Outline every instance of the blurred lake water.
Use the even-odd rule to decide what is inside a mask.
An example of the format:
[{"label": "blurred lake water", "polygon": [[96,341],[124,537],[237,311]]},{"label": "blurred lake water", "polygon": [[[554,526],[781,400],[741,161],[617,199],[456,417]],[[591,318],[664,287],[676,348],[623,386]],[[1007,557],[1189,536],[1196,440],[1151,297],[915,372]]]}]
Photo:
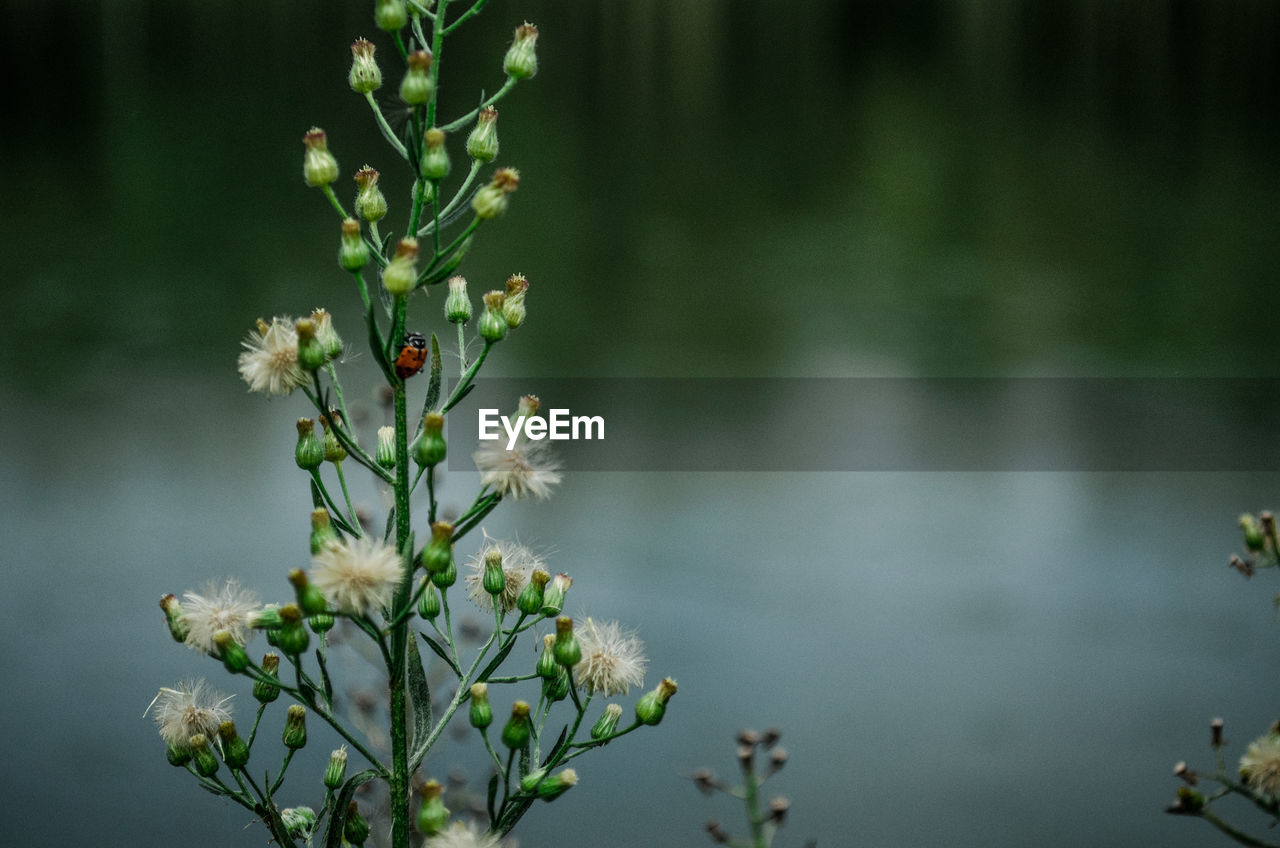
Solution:
[{"label": "blurred lake water", "polygon": [[[490,374],[512,377],[1274,377],[1272,312],[1280,219],[1280,11],[1273,3],[925,2],[564,2],[499,0],[450,42],[443,58],[445,113],[459,113],[501,83],[497,65],[515,23],[537,21],[541,72],[501,105],[502,159],[524,175],[508,216],[483,233],[463,270],[479,292],[522,270],[532,280],[529,321],[496,351]],[[1208,720],[1223,715],[1232,756],[1276,719],[1272,675],[1279,659],[1269,573],[1246,582],[1225,568],[1239,512],[1280,505],[1273,471],[1016,472],[963,472],[571,473],[551,502],[505,506],[485,529],[538,545],[575,578],[569,610],[639,627],[652,661],[649,685],[668,674],[681,682],[664,724],[583,759],[574,792],[526,817],[521,845],[706,845],[706,818],[741,833],[737,810],[701,796],[681,776],[704,764],[733,776],[733,734],[742,727],[781,726],[792,760],[770,788],[793,799],[782,845],[1196,846],[1212,838],[1207,825],[1165,817],[1175,760],[1209,767]],[[2,823],[34,845],[116,842],[217,846],[265,841],[265,833],[173,771],[143,710],[158,687],[201,672],[247,702],[216,668],[167,640],[155,599],[234,574],[270,598],[285,594],[284,572],[304,564],[309,497],[290,454],[304,400],[249,397],[233,368],[240,339],[256,317],[327,306],[347,339],[362,338],[357,296],[333,262],[338,233],[331,209],[298,179],[302,132],[323,125],[346,176],[366,161],[382,170],[397,227],[408,194],[359,98],[345,89],[349,41],[375,32],[363,3],[6,2],[0,3],[5,79],[40,83],[4,86],[0,150],[11,165],[0,222],[16,261],[0,316],[5,564],[0,606],[0,719],[10,756]],[[1245,398],[1206,413],[1243,446],[1263,427]],[[649,402],[710,452],[729,438],[656,395]],[[347,397],[377,419],[367,354],[348,366]],[[435,294],[413,306],[422,328],[441,330]],[[475,481],[461,472],[446,480],[448,498],[463,500]],[[744,422],[785,420],[766,395]],[[903,445],[931,430],[906,418],[893,424]],[[356,496],[380,515],[383,496],[366,485]]]}]

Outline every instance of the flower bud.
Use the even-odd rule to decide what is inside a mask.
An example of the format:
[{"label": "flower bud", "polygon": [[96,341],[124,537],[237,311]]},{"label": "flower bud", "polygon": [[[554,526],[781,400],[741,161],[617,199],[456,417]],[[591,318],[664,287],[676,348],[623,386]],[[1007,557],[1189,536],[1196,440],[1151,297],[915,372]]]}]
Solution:
[{"label": "flower bud", "polygon": [[543,636],[543,649],[539,656],[535,670],[538,676],[546,680],[553,680],[559,673],[560,667],[555,659],[554,650],[555,635],[550,633]]},{"label": "flower bud", "polygon": [[422,424],[422,431],[414,446],[414,458],[416,463],[421,466],[432,467],[446,459],[447,447],[443,434],[444,418],[440,413],[433,412],[425,415]]},{"label": "flower bud", "polygon": [[193,757],[195,770],[201,777],[210,777],[217,772],[219,765],[218,760],[211,750],[207,738],[204,734],[195,734],[189,738],[189,748]]},{"label": "flower bud", "polygon": [[442,570],[430,573],[430,579],[431,583],[442,590],[446,589],[453,585],[457,580],[457,568],[456,563],[451,556],[446,567]]},{"label": "flower bud", "polygon": [[537,414],[541,408],[541,404],[539,398],[533,395],[524,395],[519,398],[517,406],[517,415],[522,417],[529,418]]},{"label": "flower bud", "polygon": [[249,659],[243,648],[234,638],[230,631],[225,629],[214,632],[213,641],[216,647],[217,654],[229,672],[238,673],[246,669],[249,663]]},{"label": "flower bud", "polygon": [[533,77],[537,71],[536,41],[538,36],[538,30],[535,26],[526,22],[515,29],[513,41],[504,58],[504,69],[509,76],[518,79],[525,79]]},{"label": "flower bud", "polygon": [[432,98],[434,85],[429,72],[432,62],[432,55],[426,51],[418,50],[409,54],[407,58],[408,67],[402,80],[399,92],[402,100],[412,106],[427,104]]},{"label": "flower bud", "polygon": [[1242,514],[1239,518],[1239,523],[1246,548],[1251,552],[1257,552],[1263,550],[1265,546],[1265,538],[1262,529],[1257,520],[1252,514]]},{"label": "flower bud", "polygon": [[416,821],[416,827],[420,834],[430,837],[440,832],[448,824],[450,812],[444,805],[442,800],[443,786],[436,780],[432,779],[425,782],[420,789],[423,799],[417,812]]},{"label": "flower bud", "polygon": [[280,809],[280,817],[288,833],[296,839],[301,839],[309,845],[317,824],[317,818],[314,810],[306,806]]},{"label": "flower bud", "polygon": [[232,769],[242,769],[249,760],[249,750],[244,740],[238,735],[234,722],[229,720],[220,724],[218,729],[224,762]]},{"label": "flower bud", "polygon": [[311,187],[318,187],[332,184],[338,177],[338,165],[335,158],[327,149],[327,136],[323,130],[314,127],[304,135],[303,141],[305,148],[303,174],[306,184]]},{"label": "flower bud", "polygon": [[302,622],[302,610],[295,603],[280,607],[279,612],[283,622],[277,634],[277,643],[280,649],[290,656],[297,656],[306,651],[309,645],[309,635]]},{"label": "flower bud", "polygon": [[345,779],[348,757],[346,747],[342,746],[332,752],[323,777],[324,786],[331,790],[336,790],[341,787]]},{"label": "flower bud", "polygon": [[328,415],[322,415],[319,420],[323,431],[323,437],[322,441],[326,461],[336,464],[341,462],[347,458],[347,452],[332,430],[331,423],[336,422],[341,423],[335,411],[331,410]]},{"label": "flower bud", "polygon": [[343,352],[343,344],[342,340],[334,328],[330,314],[324,309],[315,309],[311,315],[311,319],[315,326],[315,334],[323,349],[327,360],[333,360],[339,358]]},{"label": "flower bud", "polygon": [[432,620],[441,613],[442,606],[440,597],[433,583],[427,585],[420,598],[418,604],[418,611],[420,616],[428,620]]},{"label": "flower bud", "polygon": [[352,62],[348,77],[350,87],[357,93],[366,94],[376,90],[382,86],[382,76],[381,71],[374,58],[376,48],[372,43],[363,38],[359,38],[351,44]]},{"label": "flower bud", "polygon": [[670,678],[664,678],[654,690],[642,696],[636,705],[636,715],[639,722],[646,725],[655,726],[661,722],[665,713],[666,703],[677,690],[677,683]]},{"label": "flower bud", "polygon": [[511,716],[502,732],[502,741],[505,746],[512,749],[520,749],[528,744],[531,734],[529,718],[530,707],[525,701],[516,701],[513,705]]},{"label": "flower bud", "polygon": [[541,611],[544,616],[553,616],[558,615],[563,607],[565,596],[573,581],[566,573],[559,573],[552,579],[545,592]]},{"label": "flower bud", "polygon": [[451,164],[445,144],[445,134],[437,128],[432,128],[426,131],[424,138],[425,147],[421,163],[421,174],[426,179],[434,181],[440,180],[447,176],[451,168]]},{"label": "flower bud", "polygon": [[490,162],[497,156],[499,149],[499,143],[496,128],[496,121],[498,117],[498,111],[492,106],[487,106],[479,111],[476,124],[469,135],[466,144],[467,153],[472,158],[481,162]]},{"label": "flower bud", "polygon": [[378,427],[375,459],[378,465],[389,470],[395,468],[396,462],[395,428],[391,426]]},{"label": "flower bud", "polygon": [[359,224],[356,220],[348,218],[343,221],[341,227],[341,237],[339,255],[339,264],[343,269],[353,273],[360,270],[367,264],[370,254],[367,246],[361,236]]},{"label": "flower bud", "polygon": [[505,337],[508,328],[503,312],[504,292],[492,291],[486,293],[483,297],[485,310],[479,321],[479,333],[486,342],[493,343],[499,342]]},{"label": "flower bud", "polygon": [[554,646],[554,653],[557,663],[570,668],[577,664],[581,659],[582,654],[580,646],[573,632],[573,619],[564,615],[556,620],[556,630]]},{"label": "flower bud", "polygon": [[336,530],[332,525],[330,516],[325,508],[316,508],[311,514],[312,530],[310,536],[310,550],[313,556],[321,551],[327,543],[340,541]]},{"label": "flower bud", "polygon": [[506,212],[509,202],[509,195],[517,189],[519,184],[519,172],[513,168],[502,168],[495,173],[490,183],[480,189],[472,199],[472,209],[479,218],[489,220],[499,217]]},{"label": "flower bud", "polygon": [[542,689],[543,696],[549,703],[556,703],[563,700],[567,697],[572,684],[571,676],[564,666],[557,666],[555,677],[548,679],[544,679]]},{"label": "flower bud", "polygon": [[469,716],[471,725],[476,728],[482,730],[488,727],[492,722],[492,711],[487,694],[487,683],[480,682],[473,684],[470,688],[470,712]]},{"label": "flower bud", "polygon": [[398,244],[395,256],[383,271],[383,285],[387,292],[395,297],[404,297],[414,290],[417,279],[417,273],[415,265],[418,254],[418,242],[413,239],[402,239]]},{"label": "flower bud", "polygon": [[513,329],[519,326],[526,318],[525,297],[529,285],[527,280],[521,273],[508,277],[503,305],[503,315],[508,327]]},{"label": "flower bud", "polygon": [[294,588],[297,601],[297,606],[304,614],[311,615],[324,612],[327,608],[327,602],[319,589],[309,583],[306,573],[300,569],[294,569],[288,575],[288,580]]},{"label": "flower bud", "polygon": [[326,612],[319,612],[311,615],[307,617],[307,622],[310,629],[315,633],[321,636],[334,626],[335,619],[333,614]]},{"label": "flower bud", "polygon": [[517,598],[516,607],[520,612],[526,615],[535,615],[541,612],[546,583],[551,579],[549,573],[539,567],[531,573],[529,581]]},{"label": "flower bud", "polygon": [[503,571],[501,551],[493,549],[485,554],[482,578],[482,584],[485,592],[496,598],[504,592],[506,587],[506,577]]},{"label": "flower bud", "polygon": [[160,606],[165,614],[168,627],[172,637],[176,641],[181,643],[185,641],[189,633],[189,626],[186,619],[185,611],[175,595],[167,594],[160,599]]},{"label": "flower bud", "polygon": [[378,28],[388,32],[394,32],[404,27],[408,20],[405,0],[376,0],[375,13],[375,22]]},{"label": "flower bud", "polygon": [[305,723],[306,710],[302,705],[295,704],[289,706],[286,717],[286,724],[282,736],[283,745],[291,749],[296,750],[305,746],[307,739],[307,733]]},{"label": "flower bud", "polygon": [[264,675],[256,680],[253,687],[253,696],[261,705],[273,702],[278,698],[281,691],[278,676],[279,656],[273,653],[268,653],[263,657],[261,665]]},{"label": "flower bud", "polygon": [[420,561],[424,569],[431,574],[445,570],[453,558],[452,547],[452,536],[454,528],[450,522],[438,521],[432,524],[432,539],[423,550],[420,556]]},{"label": "flower bud", "polygon": [[521,779],[521,789],[525,792],[533,795],[547,802],[554,800],[574,786],[578,781],[577,772],[572,768],[567,768],[556,774],[549,775],[542,769],[532,772]]},{"label": "flower bud", "polygon": [[445,306],[446,319],[452,323],[465,325],[471,320],[473,313],[472,305],[467,292],[467,280],[461,276],[455,276],[448,279],[449,294],[446,299]]},{"label": "flower bud", "polygon": [[370,833],[370,827],[363,817],[359,814],[357,802],[351,801],[348,807],[348,812],[343,831],[343,835],[347,841],[357,846],[363,845]]},{"label": "flower bud", "polygon": [[601,740],[613,735],[615,731],[623,710],[621,706],[615,703],[611,703],[605,706],[604,712],[590,730],[590,735],[593,740]]},{"label": "flower bud", "polygon": [[192,760],[192,752],[190,748],[186,746],[176,746],[172,743],[166,743],[166,756],[169,763],[176,767],[183,767]]},{"label": "flower bud", "polygon": [[316,325],[310,318],[302,318],[295,322],[298,343],[297,350],[297,358],[298,364],[303,370],[313,372],[324,366],[327,360],[324,349],[316,336]]},{"label": "flower bud", "polygon": [[354,205],[357,215],[362,219],[369,222],[376,222],[380,220],[387,214],[388,206],[385,197],[378,186],[379,172],[368,165],[364,165],[354,176],[358,189]]}]

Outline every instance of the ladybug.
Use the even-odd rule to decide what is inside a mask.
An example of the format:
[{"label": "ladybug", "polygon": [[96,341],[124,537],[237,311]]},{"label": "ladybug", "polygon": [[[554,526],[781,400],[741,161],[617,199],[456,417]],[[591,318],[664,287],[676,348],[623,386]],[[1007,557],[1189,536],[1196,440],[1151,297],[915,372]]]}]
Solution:
[{"label": "ladybug", "polygon": [[426,360],[427,354],[426,340],[422,334],[415,332],[407,332],[404,336],[404,343],[394,362],[395,369],[398,377],[404,380],[420,372]]}]

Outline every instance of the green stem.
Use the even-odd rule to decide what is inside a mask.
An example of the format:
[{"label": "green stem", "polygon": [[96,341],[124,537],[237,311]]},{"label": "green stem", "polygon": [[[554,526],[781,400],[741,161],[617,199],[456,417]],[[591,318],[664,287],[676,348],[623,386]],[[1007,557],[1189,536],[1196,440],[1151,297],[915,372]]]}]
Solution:
[{"label": "green stem", "polygon": [[436,246],[438,250],[438,232],[440,228],[440,221],[449,222],[449,217],[467,196],[467,191],[481,168],[483,163],[477,160],[472,160],[468,175],[453,197],[443,210],[439,210],[436,214],[433,221],[422,226],[417,233],[419,238],[434,230],[437,234]]},{"label": "green stem", "polygon": [[1209,810],[1203,809],[1197,814],[1202,818],[1230,838],[1238,843],[1256,848],[1278,848],[1277,844],[1264,841],[1255,837],[1236,828]]},{"label": "green stem", "polygon": [[[354,527],[360,527],[356,512],[351,499],[342,466],[341,462],[334,463],[334,465],[347,508],[349,517],[351,516]],[[358,535],[363,535],[363,532]]]},{"label": "green stem", "polygon": [[496,103],[510,91],[519,81],[513,77],[509,77],[495,94],[481,102],[478,107],[441,128],[446,133],[454,131],[474,120],[481,110]]},{"label": "green stem", "polygon": [[490,0],[477,0],[477,2],[468,10],[460,16],[443,31],[446,35],[451,33],[459,27],[465,22],[479,13]]},{"label": "green stem", "polygon": [[483,348],[480,354],[463,375],[447,401],[441,408],[441,414],[446,413],[459,401],[470,385],[495,343],[485,339]]},{"label": "green stem", "polygon": [[749,824],[751,832],[751,843],[754,848],[768,848],[763,829],[763,820],[760,816],[758,791],[759,783],[753,767],[748,765],[745,777],[745,800]]},{"label": "green stem", "polygon": [[[390,801],[392,816],[392,843],[395,848],[408,848],[410,836],[408,741],[408,717],[406,685],[407,667],[407,640],[410,630],[406,618],[391,628],[390,661],[388,665],[390,700],[392,771],[390,782]],[[396,546],[402,557],[411,558],[410,541],[410,527],[408,434],[405,389],[403,381],[397,381],[391,385],[393,390],[396,463],[393,489],[396,515]],[[407,561],[403,576],[395,592],[391,608],[394,615],[408,606],[413,592],[413,566]],[[406,304],[402,297],[395,300],[394,326],[403,327]]]},{"label": "green stem", "polygon": [[322,186],[322,191],[343,220],[349,217],[346,212],[341,203],[337,198],[331,186],[328,184]]},{"label": "green stem", "polygon": [[460,367],[460,372],[465,373],[468,366],[466,358],[466,348],[465,323],[459,322],[457,327]]},{"label": "green stem", "polygon": [[403,143],[396,135],[390,126],[371,92],[366,92],[365,97],[374,115],[378,126],[384,138],[395,150],[402,159],[408,160],[408,153]]}]

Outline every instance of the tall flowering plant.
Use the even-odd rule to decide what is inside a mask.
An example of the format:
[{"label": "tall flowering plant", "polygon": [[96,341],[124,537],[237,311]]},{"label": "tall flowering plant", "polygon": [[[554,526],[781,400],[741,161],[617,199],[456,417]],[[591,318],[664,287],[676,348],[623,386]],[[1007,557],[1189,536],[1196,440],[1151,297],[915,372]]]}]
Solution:
[{"label": "tall flowering plant", "polygon": [[[447,455],[444,420],[468,392],[485,360],[525,319],[528,281],[518,273],[485,295],[478,317],[459,269],[478,233],[504,214],[521,178],[514,168],[490,168],[498,154],[496,103],[537,71],[536,27],[519,26],[502,62],[506,81],[468,113],[446,120],[437,108],[442,52],[447,38],[488,4],[479,0],[453,15],[450,0],[375,0],[374,21],[393,45],[400,70],[398,98],[409,114],[402,132],[392,129],[375,95],[384,85],[373,42],[360,38],[351,47],[350,88],[365,99],[383,136],[414,179],[403,237],[394,242],[379,229],[389,211],[376,170],[366,165],[354,174],[356,193],[349,212],[335,190],[340,170],[322,129],[304,135],[304,181],[321,192],[341,219],[339,260],[359,294],[367,343],[390,398],[392,424],[363,440],[344,401],[338,366],[344,345],[328,312],[319,308],[303,318],[259,319],[239,358],[239,372],[252,391],[275,396],[304,395],[317,417],[299,419],[295,460],[308,481],[311,509],[310,566],[289,571],[290,595],[267,605],[232,578],[160,602],[173,639],[213,659],[252,691],[251,717],[236,724],[233,698],[196,679],[161,689],[150,706],[171,763],[191,775],[200,786],[253,812],[279,845],[363,845],[368,839],[401,848],[425,838],[427,846],[496,846],[537,800],[553,801],[579,780],[570,761],[636,729],[659,724],[677,684],[666,678],[635,702],[629,720],[617,701],[593,709],[594,697],[613,698],[643,685],[647,662],[640,639],[614,621],[576,621],[561,614],[572,581],[523,545],[482,535],[459,576],[456,551],[490,513],[506,501],[548,497],[562,478],[541,444],[524,440],[475,452],[481,486],[468,507],[449,522],[440,514],[436,472]],[[478,816],[451,815],[430,752],[461,711],[492,765]],[[347,639],[365,642],[383,673],[386,729],[368,722],[368,703],[353,704],[333,682],[332,646]],[[409,305],[425,306],[420,294],[445,283],[444,319],[456,329],[460,375],[450,393],[443,392],[444,363],[438,338],[409,330]],[[342,738],[322,774],[304,775],[304,789],[284,785],[296,752],[306,746],[317,720]],[[392,494],[385,522],[378,530],[356,513],[343,469],[355,463]],[[473,643],[464,639],[458,604],[472,605],[489,623]],[[466,175],[452,181],[452,136],[465,129]],[[538,693],[526,701],[515,697],[495,726],[493,702],[504,687]],[[542,643],[535,663],[512,650],[524,635]],[[421,413],[409,417],[410,388],[422,386]],[[537,413],[537,398],[520,398],[519,414]],[[264,656],[249,650],[259,632],[271,648]],[[273,724],[281,746],[262,742]],[[482,346],[473,361],[466,352],[477,336]]]}]

